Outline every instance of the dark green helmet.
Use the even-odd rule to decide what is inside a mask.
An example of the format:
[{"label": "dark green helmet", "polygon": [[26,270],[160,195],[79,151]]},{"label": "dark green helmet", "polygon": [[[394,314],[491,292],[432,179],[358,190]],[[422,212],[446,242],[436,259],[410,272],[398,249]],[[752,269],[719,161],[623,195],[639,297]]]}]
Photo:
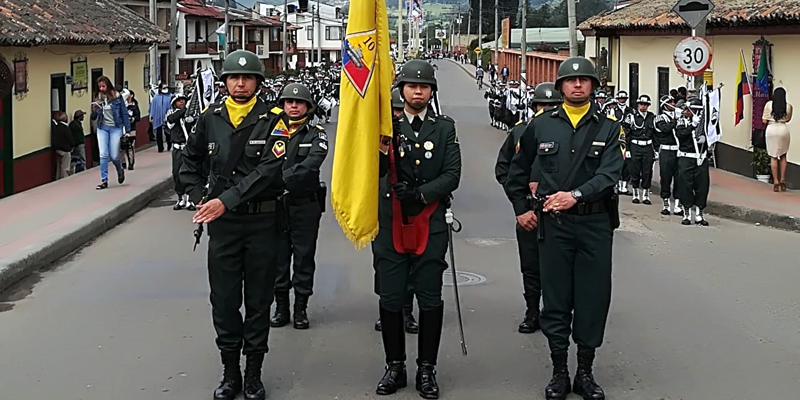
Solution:
[{"label": "dark green helmet", "polygon": [[255,53],[245,50],[238,50],[229,54],[225,59],[223,63],[223,71],[220,78],[224,81],[228,75],[238,74],[255,75],[262,81],[265,77],[263,71],[261,62]]},{"label": "dark green helmet", "polygon": [[404,108],[404,102],[401,95],[400,90],[399,88],[394,88],[391,93],[391,107],[394,108]]},{"label": "dark green helmet", "polygon": [[589,59],[582,57],[572,57],[562,62],[557,71],[557,78],[554,86],[560,91],[563,80],[570,77],[586,77],[591,78],[596,86],[600,86],[600,82],[595,67]]},{"label": "dark green helmet", "polygon": [[313,97],[309,89],[304,85],[300,83],[292,83],[285,86],[282,91],[278,100],[278,104],[283,105],[283,100],[292,99],[304,101],[308,104],[308,114],[312,114],[316,107]]},{"label": "dark green helmet", "polygon": [[400,73],[397,77],[396,86],[399,87],[406,83],[421,83],[431,85],[433,91],[437,91],[437,82],[433,66],[425,61],[414,59],[406,62],[401,69]]},{"label": "dark green helmet", "polygon": [[537,85],[534,90],[533,99],[532,103],[547,104],[551,104],[560,103],[563,101],[561,93],[555,89],[555,84],[551,82],[544,82]]}]

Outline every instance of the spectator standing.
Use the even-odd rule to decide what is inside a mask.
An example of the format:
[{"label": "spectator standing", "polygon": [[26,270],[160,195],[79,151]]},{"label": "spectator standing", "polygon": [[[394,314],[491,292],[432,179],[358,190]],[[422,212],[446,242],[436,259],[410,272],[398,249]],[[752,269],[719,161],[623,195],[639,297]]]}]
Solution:
[{"label": "spectator standing", "polygon": [[126,102],[127,113],[130,121],[131,131],[125,134],[122,139],[121,147],[122,153],[121,157],[122,161],[122,167],[130,170],[134,170],[135,158],[136,124],[137,125],[141,118],[138,102],[135,98],[135,93],[126,89],[122,91],[122,95]]},{"label": "spectator standing", "polygon": [[100,160],[101,183],[95,187],[98,191],[108,188],[108,164],[110,160],[116,168],[119,185],[125,181],[125,174],[119,159],[120,144],[123,134],[131,131],[130,122],[124,100],[120,94],[115,90],[109,78],[101,75],[97,82],[101,100],[93,104],[92,120],[97,120],[97,136]]},{"label": "spectator standing", "polygon": [[74,146],[72,152],[72,159],[74,163],[74,167],[73,169],[74,173],[78,173],[84,171],[86,167],[85,140],[85,135],[83,126],[83,122],[86,114],[83,110],[76,110],[73,116],[73,120],[69,123],[69,128],[72,133]]},{"label": "spectator standing", "polygon": [[70,171],[71,155],[74,145],[74,139],[67,123],[67,114],[62,111],[57,111],[52,125],[51,136],[51,145],[56,153],[56,181],[71,175]]},{"label": "spectator standing", "polygon": [[784,88],[780,87],[774,90],[773,96],[773,100],[766,103],[763,113],[763,122],[767,124],[766,133],[766,142],[767,152],[771,158],[771,167],[775,192],[786,191],[787,154],[790,143],[790,132],[787,123],[792,120],[793,106],[786,101],[786,92]]},{"label": "spectator standing", "polygon": [[169,134],[168,130],[164,125],[166,113],[169,111],[172,97],[166,83],[161,83],[158,92],[152,99],[149,110],[150,120],[152,124],[154,134],[156,137],[157,147],[159,153],[163,152],[165,148],[164,144],[166,139],[167,149],[170,149]]}]

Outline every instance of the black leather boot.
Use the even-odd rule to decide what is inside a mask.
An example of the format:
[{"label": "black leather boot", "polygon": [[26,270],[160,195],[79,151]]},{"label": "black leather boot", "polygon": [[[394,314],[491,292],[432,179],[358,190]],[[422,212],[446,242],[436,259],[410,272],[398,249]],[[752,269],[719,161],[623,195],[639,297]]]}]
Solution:
[{"label": "black leather boot", "polygon": [[403,329],[403,317],[402,312],[390,312],[380,307],[380,320],[382,324],[382,334],[383,342],[386,358],[386,363],[385,372],[378,385],[376,391],[377,395],[389,395],[394,393],[399,389],[407,386],[407,376],[405,364],[406,357],[405,350],[405,335]]},{"label": "black leather boot", "polygon": [[379,318],[376,322],[374,326],[374,330],[379,332],[382,331],[382,324],[380,318]]},{"label": "black leather boot", "polygon": [[308,296],[306,296],[295,293],[294,316],[294,320],[293,325],[295,329],[300,329],[302,330],[309,329],[310,324],[307,316],[307,312]]},{"label": "black leather boot", "polygon": [[403,308],[404,328],[406,333],[413,334],[417,334],[419,331],[419,327],[415,318],[413,314],[413,297],[405,304]]},{"label": "black leather boot", "polygon": [[519,332],[525,334],[530,334],[535,332],[540,329],[539,320],[539,303],[540,293],[534,294],[536,295],[526,296],[526,308],[525,318],[519,326]]},{"label": "black leather boot", "polygon": [[279,292],[275,292],[275,303],[276,305],[275,312],[270,322],[271,327],[282,327],[288,324],[290,320],[289,299],[289,291],[281,291]]},{"label": "black leather boot", "polygon": [[240,357],[238,353],[222,355],[223,371],[223,377],[219,385],[214,391],[213,398],[216,400],[233,400],[242,390],[242,376],[240,368]]},{"label": "black leather boot", "polygon": [[604,390],[595,382],[592,371],[592,367],[595,356],[595,351],[581,351],[579,350],[577,354],[578,365],[573,385],[573,390],[575,394],[582,396],[584,400],[605,400]]},{"label": "black leather boot", "polygon": [[437,362],[442,329],[444,307],[442,305],[432,310],[420,310],[420,331],[418,341],[418,353],[416,379],[416,389],[421,397],[427,399],[438,399],[440,392],[436,376],[436,371],[435,366]]},{"label": "black leather boot", "polygon": [[565,400],[571,391],[570,384],[568,367],[567,363],[568,353],[565,351],[551,354],[551,358],[553,365],[553,375],[545,390],[546,400]]},{"label": "black leather boot", "polygon": [[266,396],[264,386],[261,379],[262,367],[264,358],[264,354],[255,354],[246,356],[246,363],[244,381],[244,398],[250,400],[264,400]]}]

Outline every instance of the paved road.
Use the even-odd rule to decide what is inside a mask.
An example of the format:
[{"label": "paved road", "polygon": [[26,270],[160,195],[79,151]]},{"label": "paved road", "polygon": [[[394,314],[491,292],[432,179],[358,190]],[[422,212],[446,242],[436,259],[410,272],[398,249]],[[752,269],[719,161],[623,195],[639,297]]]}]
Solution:
[{"label": "paved road", "polygon": [[[599,351],[595,374],[611,399],[712,399],[797,398],[800,354],[800,300],[796,234],[711,218],[711,228],[681,227],[678,217],[661,217],[656,206],[635,206],[623,204],[624,222],[616,237],[613,300],[605,344]],[[13,290],[0,306],[0,398],[106,399],[207,399],[219,376],[218,359],[213,342],[204,252],[191,253],[190,213],[171,211],[172,200],[165,197],[41,276],[33,277]],[[457,259],[461,270],[485,276],[486,282],[461,289],[470,357],[460,355],[452,295],[449,287],[439,377],[444,399],[540,399],[550,372],[546,340],[541,334],[523,335],[514,332],[523,309],[510,206],[493,178],[493,163],[504,134],[489,127],[482,97],[466,74],[456,65],[440,61],[439,77],[445,112],[457,120],[466,165],[454,209],[466,228],[456,238]],[[311,330],[299,332],[287,327],[272,331],[265,379],[270,399],[375,399],[374,388],[381,375],[383,359],[379,334],[371,329],[377,315],[370,251],[354,252],[329,213],[324,216],[319,252],[316,292],[310,305]],[[395,399],[418,399],[412,387],[394,395]],[[408,336],[409,360],[415,359],[415,336]]]}]

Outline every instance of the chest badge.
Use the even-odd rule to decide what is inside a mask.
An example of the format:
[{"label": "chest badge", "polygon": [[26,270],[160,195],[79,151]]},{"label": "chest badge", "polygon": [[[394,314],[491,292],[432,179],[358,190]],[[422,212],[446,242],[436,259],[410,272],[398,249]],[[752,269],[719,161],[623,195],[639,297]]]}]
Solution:
[{"label": "chest badge", "polygon": [[285,153],[286,149],[285,148],[285,142],[283,141],[277,141],[274,145],[272,149],[273,154],[278,158],[282,157]]},{"label": "chest badge", "polygon": [[426,159],[431,159],[433,155],[432,152],[428,151],[424,155]]},{"label": "chest badge", "polygon": [[424,142],[423,146],[425,150],[429,151],[433,150],[434,146],[433,142],[429,141],[425,141],[427,142]]},{"label": "chest badge", "polygon": [[276,136],[290,137],[289,131],[286,125],[283,121],[284,120],[279,120],[274,129],[271,135]]},{"label": "chest badge", "polygon": [[555,145],[555,143],[553,142],[544,142],[539,144],[539,149],[542,150],[546,150],[553,149]]}]

